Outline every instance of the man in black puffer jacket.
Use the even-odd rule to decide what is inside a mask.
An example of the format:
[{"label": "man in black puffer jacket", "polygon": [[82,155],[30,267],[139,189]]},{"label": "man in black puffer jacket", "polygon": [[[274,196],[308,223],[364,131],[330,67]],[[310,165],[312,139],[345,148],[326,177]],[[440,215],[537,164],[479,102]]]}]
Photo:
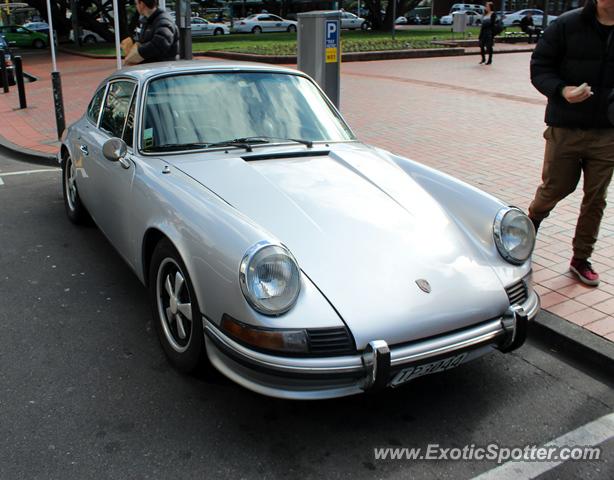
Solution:
[{"label": "man in black puffer jacket", "polygon": [[158,0],[136,0],[136,8],[138,12],[142,17],[141,24],[141,31],[137,38],[138,46],[138,55],[128,55],[126,59],[126,64],[146,63],[175,60],[179,50],[179,35],[177,27],[175,23],[168,13],[158,7]]},{"label": "man in black puffer jacket", "polygon": [[592,254],[605,208],[607,191],[614,169],[614,127],[608,117],[609,98],[614,88],[614,0],[588,0],[584,7],[565,13],[546,29],[531,58],[531,79],[534,86],[548,98],[545,120],[548,127],[544,133],[546,145],[542,176],[543,183],[538,187],[535,197],[529,208],[529,215],[537,229],[557,203],[575,190],[583,172],[584,178],[584,195],[573,241],[573,257],[569,268],[585,284],[594,286],[599,284],[599,276],[588,260]]}]

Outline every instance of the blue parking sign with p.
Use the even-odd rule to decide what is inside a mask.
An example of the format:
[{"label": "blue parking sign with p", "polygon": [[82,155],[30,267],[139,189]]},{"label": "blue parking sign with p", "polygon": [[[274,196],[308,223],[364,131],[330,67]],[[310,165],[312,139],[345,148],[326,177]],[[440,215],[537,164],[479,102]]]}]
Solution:
[{"label": "blue parking sign with p", "polygon": [[325,41],[326,49],[326,63],[333,63],[337,62],[338,57],[339,35],[339,25],[338,21],[334,20],[327,20],[326,23],[326,43]]}]

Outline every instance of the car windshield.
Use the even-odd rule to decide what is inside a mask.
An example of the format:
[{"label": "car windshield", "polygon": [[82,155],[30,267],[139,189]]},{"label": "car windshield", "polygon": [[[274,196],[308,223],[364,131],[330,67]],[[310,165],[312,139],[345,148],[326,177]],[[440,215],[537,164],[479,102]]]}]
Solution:
[{"label": "car windshield", "polygon": [[230,141],[241,138],[260,137],[270,137],[311,141],[340,141],[355,140],[351,130],[329,105],[311,81],[299,75],[280,73],[258,72],[234,72],[230,73],[207,73],[176,75],[154,80],[149,84],[146,95],[141,137],[142,150],[181,150],[185,147],[206,147],[210,144]]}]

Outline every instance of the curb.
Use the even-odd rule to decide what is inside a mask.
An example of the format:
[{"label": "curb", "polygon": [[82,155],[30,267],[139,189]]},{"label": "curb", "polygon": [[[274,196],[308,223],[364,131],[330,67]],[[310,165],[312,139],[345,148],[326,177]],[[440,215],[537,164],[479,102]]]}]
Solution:
[{"label": "curb", "polygon": [[[370,52],[347,52],[342,54],[342,62],[367,61],[443,57],[469,55],[474,55],[476,52],[469,52],[465,49],[473,47],[453,47],[449,48],[434,48],[399,50],[372,51]],[[205,52],[194,52],[192,57],[208,57],[228,59],[240,61],[248,61],[275,64],[297,64],[297,59],[296,55],[266,55],[221,51],[212,50]],[[91,54],[83,52],[78,52],[60,47],[59,51],[72,55],[96,59],[115,59],[114,55]],[[496,54],[511,53],[532,52],[534,48],[524,47],[514,48],[516,49],[504,50],[493,50]]]},{"label": "curb", "polygon": [[20,158],[20,159],[31,163],[39,164],[45,166],[57,166],[57,158],[51,154],[47,154],[18,145],[8,140],[2,136],[0,136],[0,147],[28,158]]},{"label": "curb", "polygon": [[[359,61],[367,61],[416,58],[425,58],[455,56],[460,56],[465,54],[465,49],[461,47],[456,47],[452,48],[434,48],[378,51],[362,52],[350,52],[342,53],[341,63]],[[203,56],[244,61],[260,62],[274,64],[297,64],[297,55],[264,55],[234,52],[218,51],[213,50],[205,52],[195,52],[194,56]]]},{"label": "curb", "polygon": [[575,359],[609,375],[610,378],[614,378],[614,343],[607,340],[587,330],[545,310],[541,310],[530,326],[530,336],[538,339],[549,346],[555,348],[566,355],[570,355]]}]

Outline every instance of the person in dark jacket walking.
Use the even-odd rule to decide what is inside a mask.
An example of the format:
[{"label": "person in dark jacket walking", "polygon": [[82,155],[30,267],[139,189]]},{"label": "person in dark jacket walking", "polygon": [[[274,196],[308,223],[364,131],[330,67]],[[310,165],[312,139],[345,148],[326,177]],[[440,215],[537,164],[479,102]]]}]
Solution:
[{"label": "person in dark jacket walking", "polygon": [[[486,2],[485,13],[483,16],[479,36],[479,41],[481,56],[481,64],[491,65],[492,63],[494,39],[496,32],[495,30],[496,26],[497,17],[493,10],[494,9],[493,2]],[[488,53],[489,57],[487,62],[485,56],[486,51]]]},{"label": "person in dark jacket walking", "polygon": [[569,269],[585,284],[595,286],[599,284],[599,275],[593,268],[589,260],[597,240],[600,225],[606,205],[607,190],[614,170],[614,128],[608,117],[609,98],[614,86],[614,0],[587,0],[584,7],[563,14],[545,30],[532,55],[531,62],[531,79],[534,86],[548,98],[545,116],[547,128],[544,134],[546,144],[542,176],[542,181],[529,208],[529,215],[536,229],[558,202],[574,191],[582,173],[584,176],[584,194],[573,241],[573,256]]},{"label": "person in dark jacket walking", "polygon": [[141,63],[147,63],[163,61],[171,61],[176,59],[179,49],[179,35],[177,27],[174,21],[168,13],[158,7],[158,0],[136,0],[136,8],[141,17],[141,28],[138,36],[136,45],[126,57],[125,64],[130,65]]}]

